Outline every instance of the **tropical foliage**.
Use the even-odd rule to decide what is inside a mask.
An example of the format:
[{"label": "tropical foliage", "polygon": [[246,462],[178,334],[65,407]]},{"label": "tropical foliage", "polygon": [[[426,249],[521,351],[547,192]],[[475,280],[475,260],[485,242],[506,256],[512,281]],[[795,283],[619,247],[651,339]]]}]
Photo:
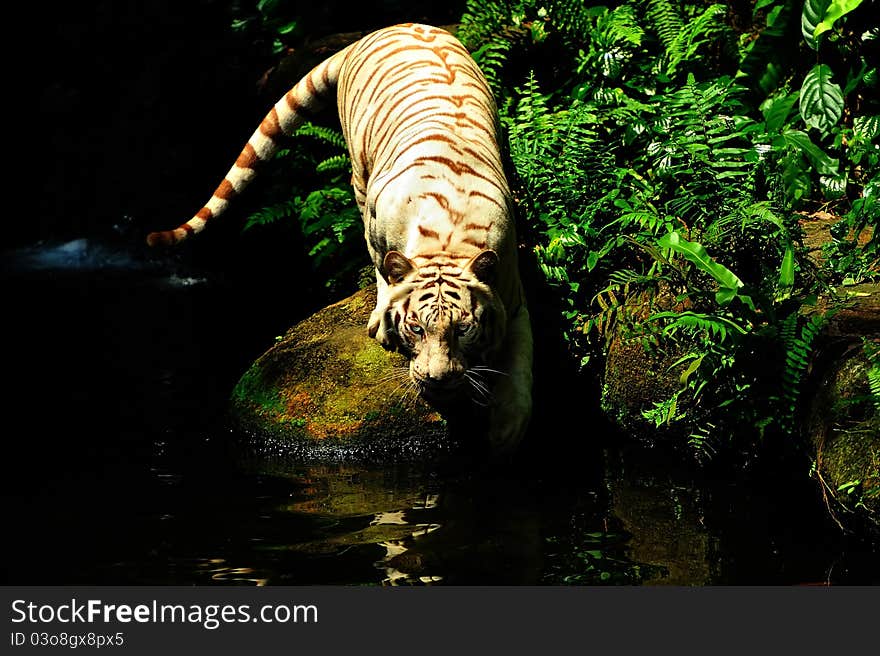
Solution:
[{"label": "tropical foliage", "polygon": [[[545,277],[565,300],[565,332],[572,354],[586,365],[601,359],[610,337],[641,338],[646,348],[668,353],[680,377],[681,389],[643,414],[658,428],[675,425],[702,454],[717,445],[719,435],[743,434],[742,426],[752,426],[751,436],[792,431],[812,344],[828,312],[810,308],[818,293],[878,277],[878,127],[877,60],[867,57],[880,32],[861,2],[758,0],[745,16],[724,4],[655,0],[599,6],[569,0],[468,3],[460,32],[493,83],[507,130],[520,210]],[[802,224],[818,217],[832,217],[831,238],[818,259],[802,245]]]}]

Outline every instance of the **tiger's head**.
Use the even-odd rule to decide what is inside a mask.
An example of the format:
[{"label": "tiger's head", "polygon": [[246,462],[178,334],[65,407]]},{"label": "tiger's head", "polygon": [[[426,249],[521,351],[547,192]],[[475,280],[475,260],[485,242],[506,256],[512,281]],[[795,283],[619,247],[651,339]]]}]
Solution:
[{"label": "tiger's head", "polygon": [[489,390],[484,374],[493,371],[489,366],[503,339],[506,325],[505,307],[491,286],[498,266],[498,257],[494,250],[483,250],[462,265],[460,260],[436,258],[421,267],[398,251],[389,251],[384,258],[384,274],[389,285],[390,299],[385,315],[385,345],[408,355],[410,377],[421,393],[429,400],[440,402],[465,395],[479,402],[488,402]]}]

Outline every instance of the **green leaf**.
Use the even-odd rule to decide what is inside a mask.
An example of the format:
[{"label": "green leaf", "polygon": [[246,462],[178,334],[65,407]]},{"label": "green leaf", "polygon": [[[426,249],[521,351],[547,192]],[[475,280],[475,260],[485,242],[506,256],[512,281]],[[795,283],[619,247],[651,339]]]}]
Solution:
[{"label": "green leaf", "polygon": [[299,24],[295,21],[281,26],[276,29],[277,33],[283,35],[287,35],[293,33],[297,28]]},{"label": "green leaf", "polygon": [[794,146],[804,154],[810,161],[820,175],[833,175],[837,173],[839,163],[837,159],[830,158],[824,151],[813,143],[808,135],[802,131],[789,129],[783,132],[781,136],[786,144]]},{"label": "green leaf", "polygon": [[845,195],[847,182],[847,176],[845,171],[833,176],[820,176],[820,183],[823,193],[827,199],[841,198]]},{"label": "green leaf", "polygon": [[802,33],[807,45],[814,50],[818,50],[818,41],[815,33],[818,26],[823,20],[832,0],[806,0],[804,4],[801,21]]},{"label": "green leaf", "polygon": [[876,138],[880,132],[880,116],[876,115],[865,115],[854,118],[853,123],[854,134],[866,141],[870,141]]},{"label": "green leaf", "polygon": [[789,298],[794,284],[794,250],[791,244],[787,244],[780,268],[777,283],[777,295],[776,300],[781,301]]},{"label": "green leaf", "polygon": [[796,91],[789,94],[782,93],[774,95],[768,98],[762,103],[760,108],[764,116],[765,120],[766,131],[772,133],[776,133],[782,128],[792,109],[798,101],[799,96],[799,92]]},{"label": "green leaf", "polygon": [[765,7],[775,3],[777,0],[757,0],[754,7],[753,11],[756,12]]},{"label": "green leaf", "polygon": [[661,247],[670,249],[680,254],[693,263],[701,270],[713,277],[723,289],[730,290],[736,290],[743,286],[743,282],[729,269],[712,258],[701,244],[683,239],[678,232],[673,231],[662,236],[656,243]]},{"label": "green leaf", "polygon": [[807,125],[819,129],[824,135],[837,124],[841,117],[844,104],[844,99],[840,86],[832,81],[832,72],[829,66],[822,64],[817,64],[807,74],[802,85],[800,96],[800,109],[801,115]]},{"label": "green leaf", "polygon": [[841,484],[837,487],[837,491],[843,491],[850,494],[860,486],[862,481],[858,480],[852,480]]},{"label": "green leaf", "polygon": [[801,6],[787,0],[779,5],[782,10],[778,13],[773,12],[773,19],[771,24],[769,14],[767,27],[759,33],[757,38],[743,45],[739,70],[736,77],[749,77],[749,87],[759,89],[766,94],[773,92],[788,75],[791,67],[790,62],[797,57],[798,40],[789,38],[790,28],[799,17]]},{"label": "green leaf", "polygon": [[[683,386],[687,384],[689,378],[701,365],[706,354],[695,356],[691,363],[682,373],[679,378],[679,381]],[[693,357],[690,355],[686,357]]]},{"label": "green leaf", "polygon": [[669,311],[655,314],[647,318],[648,322],[671,319],[671,323],[667,324],[662,331],[666,334],[672,334],[682,329],[707,331],[725,340],[729,334],[736,334],[745,335],[749,331],[725,316],[707,314],[690,311],[674,312]]},{"label": "green leaf", "polygon": [[832,0],[825,12],[821,22],[814,28],[813,36],[817,37],[824,32],[830,30],[835,22],[844,15],[852,11],[862,4],[862,0]]},{"label": "green leaf", "polygon": [[811,181],[809,164],[803,157],[796,153],[790,153],[783,159],[782,178],[786,195],[795,205],[809,194],[811,187]]},{"label": "green leaf", "polygon": [[737,289],[735,288],[723,287],[717,291],[715,295],[715,299],[719,306],[724,307],[729,305],[737,295]]},{"label": "green leaf", "polygon": [[766,20],[766,26],[769,28],[773,27],[785,7],[782,5],[780,5],[775,7],[767,13]]},{"label": "green leaf", "polygon": [[281,0],[259,0],[257,3],[257,8],[261,13],[266,14],[272,14],[277,12]]}]

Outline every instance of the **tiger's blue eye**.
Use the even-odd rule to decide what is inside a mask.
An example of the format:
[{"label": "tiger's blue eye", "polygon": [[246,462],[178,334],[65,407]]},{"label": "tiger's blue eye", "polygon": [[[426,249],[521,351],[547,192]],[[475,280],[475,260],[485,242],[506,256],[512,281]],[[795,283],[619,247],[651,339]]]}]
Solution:
[{"label": "tiger's blue eye", "polygon": [[424,329],[418,324],[409,324],[408,328],[409,326],[410,331],[416,335],[422,335],[424,331]]},{"label": "tiger's blue eye", "polygon": [[456,335],[460,337],[468,334],[473,328],[473,324],[458,324],[455,329]]}]

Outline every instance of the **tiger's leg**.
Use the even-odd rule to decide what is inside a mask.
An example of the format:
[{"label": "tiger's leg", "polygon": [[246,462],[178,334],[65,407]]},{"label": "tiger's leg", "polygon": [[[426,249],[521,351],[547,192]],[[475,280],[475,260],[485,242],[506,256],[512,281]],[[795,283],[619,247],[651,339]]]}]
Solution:
[{"label": "tiger's leg", "polygon": [[493,451],[497,455],[509,454],[524,437],[531,416],[532,406],[532,385],[533,341],[529,313],[525,306],[521,306],[518,312],[509,322],[505,348],[501,362],[503,369],[507,374],[498,378],[493,391],[493,400],[490,411],[489,441]]},{"label": "tiger's leg", "polygon": [[394,332],[388,310],[390,302],[390,292],[388,284],[377,268],[376,272],[377,290],[377,301],[375,309],[372,312],[368,324],[368,334],[375,339],[385,348],[389,350],[393,350],[395,346],[393,336]]}]

